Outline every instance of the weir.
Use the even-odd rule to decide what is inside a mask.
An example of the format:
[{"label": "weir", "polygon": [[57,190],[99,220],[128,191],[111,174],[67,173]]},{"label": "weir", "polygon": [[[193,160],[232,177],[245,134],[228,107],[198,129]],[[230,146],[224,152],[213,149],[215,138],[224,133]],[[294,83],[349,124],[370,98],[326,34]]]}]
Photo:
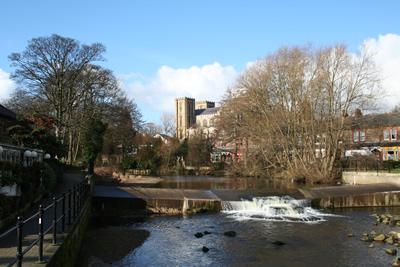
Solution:
[{"label": "weir", "polygon": [[315,222],[324,221],[324,217],[329,216],[310,207],[311,202],[306,200],[297,200],[289,196],[277,197],[279,196],[272,196],[270,197],[254,198],[250,200],[234,201],[222,201],[223,212],[229,215],[229,217],[239,220],[258,220],[275,221],[298,222]]},{"label": "weir", "polygon": [[336,208],[359,207],[390,206],[400,206],[400,186],[390,184],[376,184],[374,185],[351,185],[320,187],[296,190],[289,196],[279,196],[275,193],[271,192],[266,193],[267,196],[253,197],[240,197],[241,193],[236,196],[234,201],[225,201],[226,199],[231,200],[232,193],[228,198],[225,191],[217,190],[170,189],[150,188],[145,188],[130,186],[95,186],[93,194],[93,205],[96,215],[114,216],[134,214],[138,212],[157,214],[186,214],[210,211],[217,212],[221,210],[238,219],[256,219],[302,221],[316,221],[323,220],[324,215],[311,208]]},{"label": "weir", "polygon": [[117,215],[121,213],[142,211],[143,212],[157,214],[180,214],[195,213],[207,211],[221,211],[221,199],[209,190],[174,189],[143,188],[135,187],[101,186],[95,186],[93,197],[93,205],[97,214],[101,214],[109,216]]}]

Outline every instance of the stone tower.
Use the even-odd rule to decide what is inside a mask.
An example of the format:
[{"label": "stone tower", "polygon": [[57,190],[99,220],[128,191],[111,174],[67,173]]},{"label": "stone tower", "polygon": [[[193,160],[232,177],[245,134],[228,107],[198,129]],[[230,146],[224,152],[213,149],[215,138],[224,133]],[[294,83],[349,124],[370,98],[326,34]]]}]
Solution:
[{"label": "stone tower", "polygon": [[195,110],[195,99],[191,98],[184,97],[175,99],[176,107],[176,135],[178,139],[182,139],[186,137],[187,137],[189,128],[196,123]]}]

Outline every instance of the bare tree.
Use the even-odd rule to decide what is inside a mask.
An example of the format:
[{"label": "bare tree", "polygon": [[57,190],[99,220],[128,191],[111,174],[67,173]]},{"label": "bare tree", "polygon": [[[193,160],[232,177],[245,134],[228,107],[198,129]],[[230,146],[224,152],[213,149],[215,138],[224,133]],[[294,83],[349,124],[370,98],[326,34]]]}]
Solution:
[{"label": "bare tree", "polygon": [[162,128],[162,132],[167,135],[171,136],[175,136],[176,131],[175,124],[175,115],[172,113],[163,113],[161,117]]},{"label": "bare tree", "polygon": [[[90,45],[83,45],[73,39],[55,35],[48,37],[33,38],[22,53],[13,53],[9,57],[15,69],[12,78],[21,86],[9,102],[14,108],[26,115],[37,113],[43,114],[55,118],[55,134],[59,140],[68,147],[68,154],[66,161],[72,164],[82,153],[82,134],[87,131],[87,126],[93,119],[106,121],[109,125],[104,135],[109,136],[111,130],[115,142],[126,147],[127,141],[140,126],[141,122],[140,113],[135,103],[127,98],[122,92],[113,73],[109,70],[93,63],[103,60],[104,46],[98,43]],[[119,129],[115,129],[117,124]]]},{"label": "bare tree", "polygon": [[9,57],[15,70],[11,77],[18,83],[24,86],[23,89],[28,95],[32,95],[47,102],[53,109],[56,119],[56,136],[64,140],[65,136],[64,125],[69,110],[79,99],[82,94],[82,87],[76,85],[79,81],[79,79],[91,62],[102,60],[102,55],[105,50],[104,46],[98,43],[90,45],[80,45],[76,40],[60,36],[55,34],[49,37],[45,37],[33,38],[29,43],[26,49],[21,53],[12,53]]},{"label": "bare tree", "polygon": [[257,63],[240,77],[235,88],[225,98],[219,121],[219,128],[228,142],[240,140],[240,144],[245,144],[246,155],[255,159],[262,159],[261,172],[270,171],[291,178],[305,177],[311,181],[322,180],[328,180],[335,176],[334,169],[345,127],[346,116],[358,108],[365,109],[371,106],[379,83],[374,66],[369,56],[365,54],[355,56],[348,53],[343,45],[321,49],[303,48],[283,48]]},{"label": "bare tree", "polygon": [[146,123],[144,123],[142,129],[143,132],[153,137],[155,137],[153,136],[162,132],[161,126],[158,125],[154,123],[150,122]]}]

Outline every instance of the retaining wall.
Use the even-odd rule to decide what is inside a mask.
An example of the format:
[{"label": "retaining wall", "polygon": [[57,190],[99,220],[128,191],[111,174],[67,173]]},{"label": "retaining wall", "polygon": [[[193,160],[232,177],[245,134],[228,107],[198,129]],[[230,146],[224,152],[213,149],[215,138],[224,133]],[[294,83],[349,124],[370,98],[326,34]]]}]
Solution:
[{"label": "retaining wall", "polygon": [[375,172],[371,171],[372,172],[343,172],[342,176],[344,183],[349,184],[367,184],[386,183],[390,183],[399,184],[400,186],[400,174],[396,173]]},{"label": "retaining wall", "polygon": [[61,245],[57,250],[54,255],[51,259],[47,266],[56,267],[72,267],[77,266],[78,257],[83,239],[88,226],[91,215],[91,197],[89,197],[86,202],[83,209],[80,220],[74,225],[73,229],[71,229]]},{"label": "retaining wall", "polygon": [[382,192],[359,195],[338,196],[332,197],[315,198],[311,200],[312,207],[319,208],[341,208],[364,207],[387,207],[400,206],[400,191],[395,191],[391,192]]}]

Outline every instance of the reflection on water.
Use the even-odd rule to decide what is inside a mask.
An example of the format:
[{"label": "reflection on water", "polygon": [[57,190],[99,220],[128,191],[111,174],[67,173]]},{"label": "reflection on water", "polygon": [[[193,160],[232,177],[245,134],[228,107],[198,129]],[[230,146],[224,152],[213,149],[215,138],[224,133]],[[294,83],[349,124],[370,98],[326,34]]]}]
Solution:
[{"label": "reflection on water", "polygon": [[[329,217],[326,221],[314,224],[257,220],[237,221],[224,214],[210,214],[185,217],[154,217],[143,223],[133,225],[132,227],[147,229],[151,232],[149,239],[140,247],[119,261],[114,263],[114,266],[274,266],[378,266],[390,266],[393,257],[386,255],[383,249],[387,246],[383,243],[376,243],[374,248],[369,248],[369,243],[358,240],[363,232],[374,230],[379,232],[392,230],[387,225],[373,226],[374,219],[369,215],[373,212],[382,212],[382,210],[375,210],[357,209],[355,210],[345,210],[336,213],[343,216]],[[237,232],[237,237],[227,237],[222,233],[233,230]],[[208,231],[212,233],[199,238],[194,237],[194,233]],[[211,249],[208,253],[203,253],[201,249],[204,245]],[[348,237],[349,233],[355,234],[352,238]]]}]

